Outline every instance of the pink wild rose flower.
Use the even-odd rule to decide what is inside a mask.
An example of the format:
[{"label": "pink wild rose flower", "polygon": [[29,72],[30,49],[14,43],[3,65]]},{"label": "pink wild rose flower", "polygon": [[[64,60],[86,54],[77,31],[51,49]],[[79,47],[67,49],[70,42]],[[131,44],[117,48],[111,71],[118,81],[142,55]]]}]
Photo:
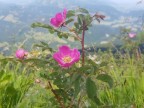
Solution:
[{"label": "pink wild rose flower", "polygon": [[66,18],[67,12],[67,10],[65,8],[62,13],[58,13],[54,16],[56,17],[51,18],[50,23],[55,27],[61,27],[64,23]]},{"label": "pink wild rose flower", "polygon": [[53,58],[58,62],[61,67],[66,68],[67,68],[74,64],[74,63],[79,61],[80,57],[80,51],[79,53],[78,49],[74,48],[75,49],[70,49],[68,46],[64,45],[65,46],[60,46],[59,49],[59,51],[53,54]]},{"label": "pink wild rose flower", "polygon": [[23,49],[18,49],[15,54],[16,58],[21,59],[21,60],[25,58],[27,56],[28,52]]},{"label": "pink wild rose flower", "polygon": [[128,33],[129,38],[133,38],[136,37],[136,33]]}]

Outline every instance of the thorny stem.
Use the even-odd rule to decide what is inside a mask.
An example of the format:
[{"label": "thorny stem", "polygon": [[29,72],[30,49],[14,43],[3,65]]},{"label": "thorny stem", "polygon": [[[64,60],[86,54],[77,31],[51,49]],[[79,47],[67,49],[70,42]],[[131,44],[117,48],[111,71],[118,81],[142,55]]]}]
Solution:
[{"label": "thorny stem", "polygon": [[140,48],[135,49],[136,51],[136,58],[139,60],[141,57],[141,52]]},{"label": "thorny stem", "polygon": [[80,105],[81,99],[83,97],[80,96],[78,100],[78,107]]},{"label": "thorny stem", "polygon": [[50,82],[51,81],[48,81],[49,87],[50,85],[51,90],[55,96],[55,97],[59,103],[61,107],[61,108],[65,108],[64,104],[61,102],[61,98],[57,95],[52,86]]},{"label": "thorny stem", "polygon": [[83,25],[82,38],[81,42],[82,50],[82,66],[84,66],[85,62],[85,57],[84,44],[84,39],[86,26],[85,21],[83,21]]},{"label": "thorny stem", "polygon": [[[85,21],[83,21],[83,25],[82,38],[80,38],[80,36],[75,32],[77,31],[72,31],[75,35],[76,38],[81,42],[82,50],[82,66],[84,66],[85,58],[84,60],[85,56],[84,58],[85,54],[84,47],[84,39],[85,33],[85,29],[87,26],[85,23]],[[67,27],[71,32],[71,30],[68,26],[64,25],[62,26]]]},{"label": "thorny stem", "polygon": [[73,108],[74,98],[75,97],[71,98],[71,101],[68,107],[67,105],[67,108]]}]

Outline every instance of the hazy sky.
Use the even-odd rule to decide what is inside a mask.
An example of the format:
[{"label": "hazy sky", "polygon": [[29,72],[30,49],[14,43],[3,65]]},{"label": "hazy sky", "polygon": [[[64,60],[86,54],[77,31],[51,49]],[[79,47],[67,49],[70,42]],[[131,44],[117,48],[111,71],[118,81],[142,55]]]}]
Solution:
[{"label": "hazy sky", "polygon": [[135,5],[139,2],[142,2],[139,4],[144,6],[144,0],[110,0],[111,2],[116,3],[120,5],[125,5],[130,6],[131,5]]},{"label": "hazy sky", "polygon": [[[143,1],[140,5],[142,7],[144,7],[144,1],[144,0],[98,0],[99,1],[105,1],[109,2],[113,4],[117,4],[115,6],[119,5],[117,6],[127,8],[132,7],[136,7],[137,2],[142,1]],[[8,3],[20,4],[24,4],[31,3],[33,1],[33,2],[38,0],[1,0],[0,1]],[[88,2],[86,1],[90,2],[92,0],[80,0],[81,1],[83,1]],[[67,1],[71,1],[71,2],[74,0],[65,0]],[[54,1],[52,0],[46,0],[49,1]],[[79,1],[79,0],[76,0],[78,1]],[[96,1],[98,1],[96,0],[94,0]]]},{"label": "hazy sky", "polygon": [[114,2],[117,3],[135,3],[141,0],[109,0]]},{"label": "hazy sky", "polygon": [[[120,4],[123,4],[124,3],[125,4],[125,3],[133,3],[133,4],[136,3],[141,0],[106,0],[106,1],[113,1],[114,3],[120,3]],[[31,0],[0,0],[0,1],[3,1],[3,2],[9,2],[9,3],[22,3],[22,2],[30,2]],[[34,1],[34,0],[31,1]],[[68,1],[66,0],[66,1]],[[89,1],[90,2],[90,0]],[[36,0],[35,0],[36,1]]]},{"label": "hazy sky", "polygon": [[22,4],[25,3],[29,3],[33,0],[0,0],[1,1],[7,3]]}]

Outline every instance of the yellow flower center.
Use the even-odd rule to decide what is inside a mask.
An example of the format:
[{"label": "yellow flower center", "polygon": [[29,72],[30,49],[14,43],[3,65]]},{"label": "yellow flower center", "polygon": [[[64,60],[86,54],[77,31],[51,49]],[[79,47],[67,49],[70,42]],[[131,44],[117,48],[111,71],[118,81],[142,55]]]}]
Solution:
[{"label": "yellow flower center", "polygon": [[70,63],[72,59],[70,56],[65,56],[64,58],[63,56],[63,61],[66,63]]}]

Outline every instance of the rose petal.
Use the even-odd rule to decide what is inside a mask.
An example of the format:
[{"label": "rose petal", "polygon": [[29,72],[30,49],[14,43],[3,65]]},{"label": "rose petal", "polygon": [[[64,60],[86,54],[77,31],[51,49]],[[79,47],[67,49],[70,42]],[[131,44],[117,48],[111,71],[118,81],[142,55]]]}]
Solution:
[{"label": "rose petal", "polygon": [[63,15],[64,19],[66,19],[67,11],[65,8],[63,11]]},{"label": "rose petal", "polygon": [[51,18],[50,22],[53,26],[58,27],[59,27],[59,23],[57,23],[56,18]]},{"label": "rose petal", "polygon": [[[74,48],[76,49],[71,50],[68,46],[64,45],[64,46],[59,47],[59,51],[53,54],[53,58],[58,62],[61,67],[66,67],[64,68],[69,67],[72,65],[76,62],[79,61],[80,57],[80,51],[79,53],[78,49]],[[63,61],[63,57],[65,57],[66,56],[70,56],[71,57],[71,61],[68,63]]]},{"label": "rose petal", "polygon": [[59,52],[57,52],[53,54],[53,58],[60,64],[63,65],[64,63],[64,61],[63,61],[61,56]]},{"label": "rose petal", "polygon": [[59,47],[59,52],[61,52],[62,56],[66,56],[70,54],[71,53],[71,49],[67,46],[66,45]]},{"label": "rose petal", "polygon": [[80,53],[77,49],[73,49],[73,50],[70,55],[74,60],[75,62],[79,61],[80,57]]},{"label": "rose petal", "polygon": [[62,23],[64,19],[62,13],[57,13],[55,17],[57,22],[57,23],[61,24]]}]

